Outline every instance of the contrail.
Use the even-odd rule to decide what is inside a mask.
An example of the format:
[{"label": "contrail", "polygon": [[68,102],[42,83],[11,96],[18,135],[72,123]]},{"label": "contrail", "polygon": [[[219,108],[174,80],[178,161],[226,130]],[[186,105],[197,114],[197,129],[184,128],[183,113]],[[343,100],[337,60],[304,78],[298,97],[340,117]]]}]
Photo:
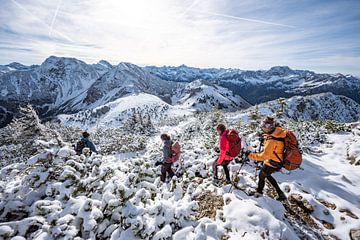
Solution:
[{"label": "contrail", "polygon": [[[30,15],[39,22],[48,28],[51,27],[41,19],[28,10],[23,6],[16,1],[15,0],[11,0],[15,5],[24,11],[28,14]],[[62,33],[58,31],[54,30],[55,34],[56,33],[63,38],[70,42],[74,43],[74,41],[69,37]]]},{"label": "contrail", "polygon": [[192,9],[199,1],[200,0],[194,0],[192,4],[185,9],[180,15],[181,18],[183,16]]},{"label": "contrail", "polygon": [[290,28],[296,28],[295,26],[282,24],[278,23],[271,22],[254,19],[246,18],[239,17],[230,15],[216,13],[204,11],[194,10],[188,10],[190,11],[200,13],[217,16],[234,19],[239,20],[252,22],[265,24],[270,25],[283,27]]},{"label": "contrail", "polygon": [[49,35],[50,37],[52,34],[52,32],[55,21],[59,10],[61,4],[61,0],[59,0],[57,6],[54,16],[52,20],[52,22],[50,26]]}]

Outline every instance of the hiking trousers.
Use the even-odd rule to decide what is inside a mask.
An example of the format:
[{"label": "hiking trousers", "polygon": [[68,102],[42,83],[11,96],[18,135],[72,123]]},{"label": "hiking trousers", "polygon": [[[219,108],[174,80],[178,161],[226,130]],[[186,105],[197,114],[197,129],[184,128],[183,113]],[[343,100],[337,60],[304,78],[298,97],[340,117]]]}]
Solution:
[{"label": "hiking trousers", "polygon": [[266,178],[275,189],[278,195],[284,194],[283,193],[275,179],[270,175],[280,170],[282,168],[273,168],[264,164],[259,174],[259,180],[258,185],[257,192],[261,194],[263,193],[263,189],[265,185],[265,180]]},{"label": "hiking trousers", "polygon": [[174,175],[174,173],[172,169],[171,170],[172,163],[163,163],[161,167],[161,176],[160,178],[162,182],[165,182],[167,173],[168,173],[168,174],[171,179]]},{"label": "hiking trousers", "polygon": [[228,181],[232,180],[230,178],[230,177],[228,165],[230,164],[231,160],[225,160],[220,164],[221,165],[217,164],[217,159],[213,164],[213,168],[214,178],[218,179],[217,168],[218,166],[222,166],[224,170],[227,182]]}]

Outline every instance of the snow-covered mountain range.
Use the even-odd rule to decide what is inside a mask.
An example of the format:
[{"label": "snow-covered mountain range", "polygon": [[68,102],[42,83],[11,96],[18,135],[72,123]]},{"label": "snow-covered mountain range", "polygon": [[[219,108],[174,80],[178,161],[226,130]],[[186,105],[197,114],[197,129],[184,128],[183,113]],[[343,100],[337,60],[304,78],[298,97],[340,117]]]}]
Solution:
[{"label": "snow-covered mountain range", "polygon": [[2,87],[0,93],[0,125],[4,126],[18,110],[18,106],[30,103],[35,107],[42,117],[53,117],[61,113],[73,113],[102,106],[119,98],[131,95],[145,93],[155,95],[171,106],[180,105],[201,111],[208,111],[215,107],[227,110],[248,108],[251,104],[264,102],[282,97],[291,97],[297,95],[309,95],[318,93],[329,92],[346,96],[360,103],[360,88],[359,79],[350,75],[334,74],[319,74],[304,70],[293,70],[288,67],[274,67],[266,71],[245,71],[237,69],[202,69],[188,67],[184,65],[177,67],[141,67],[128,63],[121,63],[115,66],[103,60],[96,64],[88,64],[74,58],[66,58],[51,56],[40,65],[27,66],[17,63],[0,66],[0,83]]},{"label": "snow-covered mountain range", "polygon": [[17,112],[18,106],[30,103],[37,109],[41,117],[53,117],[60,113],[75,113],[79,111],[98,107],[126,96],[143,93],[151,94],[171,105],[181,104],[200,111],[209,110],[215,107],[230,110],[245,108],[251,105],[245,100],[230,90],[206,81],[200,81],[193,83],[184,83],[164,80],[150,73],[145,69],[129,63],[121,63],[115,66],[105,61],[90,65],[82,61],[72,58],[62,58],[51,56],[40,65],[35,65],[28,67],[17,63],[1,66],[0,83],[2,87],[0,94],[0,110],[1,116],[0,120],[3,126],[10,119],[12,114]]},{"label": "snow-covered mountain range", "polygon": [[170,81],[190,82],[197,79],[203,79],[231,89],[235,94],[239,94],[252,104],[264,102],[276,99],[280,97],[290,97],[296,95],[308,95],[326,92],[333,92],[334,94],[343,95],[351,98],[360,103],[360,79],[351,75],[335,74],[319,74],[311,71],[303,70],[293,70],[286,66],[276,66],[268,70],[248,71],[237,69],[215,69],[217,68],[204,69],[194,68],[183,65],[178,67],[156,67],[150,66],[145,68],[151,73],[163,79]]}]

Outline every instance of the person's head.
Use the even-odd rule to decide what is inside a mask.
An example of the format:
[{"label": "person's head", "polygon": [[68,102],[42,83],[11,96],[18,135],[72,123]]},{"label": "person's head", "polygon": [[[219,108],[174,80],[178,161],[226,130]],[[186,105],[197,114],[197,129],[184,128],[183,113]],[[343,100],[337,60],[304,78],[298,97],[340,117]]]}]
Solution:
[{"label": "person's head", "polygon": [[270,133],[274,131],[276,127],[276,124],[273,117],[269,117],[269,116],[267,117],[262,121],[260,126],[263,132],[266,133]]},{"label": "person's head", "polygon": [[226,129],[225,125],[223,124],[218,124],[217,128],[216,129],[218,134],[221,135]]},{"label": "person's head", "polygon": [[162,133],[160,137],[162,141],[164,141],[171,140],[170,136],[167,134],[163,133],[163,135]]},{"label": "person's head", "polygon": [[82,133],[82,136],[85,138],[87,138],[91,135],[89,133],[85,131],[85,132]]}]

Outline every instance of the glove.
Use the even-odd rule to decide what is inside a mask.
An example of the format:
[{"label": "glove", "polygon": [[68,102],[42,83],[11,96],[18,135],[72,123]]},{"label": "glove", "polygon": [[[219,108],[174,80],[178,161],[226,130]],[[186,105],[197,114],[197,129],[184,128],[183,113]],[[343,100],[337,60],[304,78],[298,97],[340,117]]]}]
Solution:
[{"label": "glove", "polygon": [[243,151],[243,155],[247,158],[248,158],[249,154],[252,152],[250,151]]},{"label": "glove", "polygon": [[244,161],[240,158],[236,157],[235,159],[235,163],[239,164],[243,162]]},{"label": "glove", "polygon": [[156,167],[163,164],[161,161],[157,161],[155,164]]}]

